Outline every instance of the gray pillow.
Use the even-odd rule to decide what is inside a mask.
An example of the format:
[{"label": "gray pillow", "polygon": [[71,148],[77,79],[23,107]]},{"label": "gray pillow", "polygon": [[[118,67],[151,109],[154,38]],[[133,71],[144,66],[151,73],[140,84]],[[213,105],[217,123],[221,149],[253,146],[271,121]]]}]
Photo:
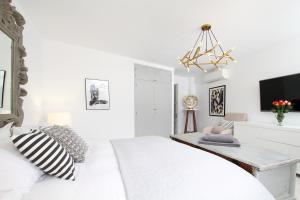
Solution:
[{"label": "gray pillow", "polygon": [[88,150],[88,146],[86,142],[77,134],[70,128],[66,126],[62,126],[54,125],[55,126],[51,126],[43,128],[41,130],[52,138],[65,148],[68,153],[72,156],[75,162],[84,162],[87,150]]},{"label": "gray pillow", "polygon": [[207,134],[201,138],[203,139],[201,140],[214,142],[227,143],[233,143],[234,141],[234,139],[232,135],[230,134]]}]

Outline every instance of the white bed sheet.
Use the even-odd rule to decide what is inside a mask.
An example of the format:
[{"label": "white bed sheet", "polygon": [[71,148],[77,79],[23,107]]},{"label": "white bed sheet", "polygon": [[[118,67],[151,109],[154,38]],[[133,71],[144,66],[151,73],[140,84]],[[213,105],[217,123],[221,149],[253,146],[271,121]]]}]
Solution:
[{"label": "white bed sheet", "polygon": [[[94,144],[90,144],[89,152],[85,163],[76,165],[76,181],[67,181],[47,176],[36,184],[33,188],[31,192],[23,196],[22,200],[113,200],[126,200],[126,194],[118,164],[113,148],[110,142],[94,142]],[[197,149],[194,149],[178,143],[181,150],[187,151],[189,156],[185,159],[192,160],[196,154],[201,156],[201,165],[196,164],[194,170],[183,173],[181,172],[184,161],[175,168],[178,172],[177,178],[173,176],[164,181],[174,181],[174,179],[182,180],[191,178],[196,175],[201,177],[195,183],[194,187],[200,188],[197,193],[191,194],[194,198],[178,198],[184,200],[194,199],[213,200],[226,199],[251,200],[258,199],[269,200],[273,199],[270,193],[252,176],[238,167],[227,161]],[[148,200],[156,200],[157,194],[150,194]],[[182,185],[180,181],[176,183],[184,190],[187,185]],[[190,176],[182,176],[184,174],[188,174]],[[165,187],[162,182],[161,187]],[[233,196],[238,198],[231,198]]]},{"label": "white bed sheet", "polygon": [[116,159],[110,142],[95,142],[90,145],[88,155],[85,162],[80,164],[76,164],[76,181],[67,181],[58,179],[54,177],[45,176],[44,178],[34,185],[31,192],[23,196],[22,200],[97,200],[95,199],[104,200],[126,200],[123,184]]}]

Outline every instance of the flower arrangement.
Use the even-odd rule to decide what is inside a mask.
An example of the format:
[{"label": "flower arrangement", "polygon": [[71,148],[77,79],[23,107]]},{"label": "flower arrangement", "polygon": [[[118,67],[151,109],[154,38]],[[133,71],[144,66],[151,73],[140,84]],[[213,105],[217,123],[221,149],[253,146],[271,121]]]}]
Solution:
[{"label": "flower arrangement", "polygon": [[278,122],[278,125],[281,126],[285,116],[284,115],[284,114],[290,112],[288,111],[292,109],[292,103],[290,101],[284,100],[281,100],[277,101],[273,101],[272,104],[273,105],[272,112],[275,113],[276,113],[276,118]]}]

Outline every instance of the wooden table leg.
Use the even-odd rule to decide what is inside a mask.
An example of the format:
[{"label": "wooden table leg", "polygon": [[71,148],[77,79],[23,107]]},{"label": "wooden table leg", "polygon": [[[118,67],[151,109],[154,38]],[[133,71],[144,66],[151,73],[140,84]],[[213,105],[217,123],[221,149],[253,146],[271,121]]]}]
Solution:
[{"label": "wooden table leg", "polygon": [[187,131],[188,125],[188,118],[189,112],[187,109],[186,113],[186,117],[185,126],[184,133],[188,133],[188,129]]},{"label": "wooden table leg", "polygon": [[197,132],[197,126],[196,119],[195,110],[192,111],[193,115],[193,127],[194,125],[193,129],[194,127],[194,132]]},{"label": "wooden table leg", "polygon": [[191,131],[188,131],[188,126],[190,112],[192,114],[193,122],[193,132],[197,132],[197,124],[195,110],[186,110],[186,117],[185,124],[184,133],[188,133]]}]

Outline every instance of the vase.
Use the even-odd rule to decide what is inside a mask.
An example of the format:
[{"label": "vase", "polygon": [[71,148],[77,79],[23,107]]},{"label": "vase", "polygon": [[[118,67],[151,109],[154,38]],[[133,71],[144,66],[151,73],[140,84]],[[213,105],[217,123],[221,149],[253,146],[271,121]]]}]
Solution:
[{"label": "vase", "polygon": [[282,126],[283,124],[282,125],[285,115],[284,117],[284,113],[280,113],[282,112],[278,113],[277,113],[276,117],[278,124],[278,126]]}]

